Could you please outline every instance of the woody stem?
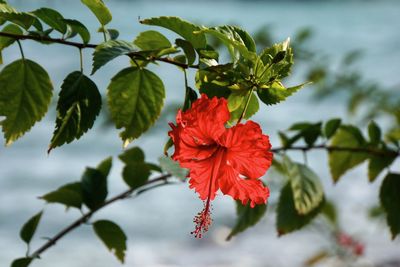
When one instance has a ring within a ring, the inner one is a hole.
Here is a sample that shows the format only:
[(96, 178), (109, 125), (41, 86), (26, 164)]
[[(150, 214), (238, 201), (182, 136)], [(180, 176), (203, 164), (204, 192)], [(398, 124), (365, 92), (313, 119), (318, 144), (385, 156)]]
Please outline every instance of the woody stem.
[[(86, 213), (82, 214), (82, 216), (78, 219), (63, 229), (58, 233), (51, 238), (44, 244), (34, 252), (27, 257), (33, 259), (39, 258), (42, 253), (48, 249), (53, 246), (63, 237), (67, 234), (88, 221), (93, 215), (93, 214), (111, 204), (119, 200), (125, 199), (129, 197), (134, 193), (136, 193), (135, 196), (139, 195), (140, 193), (144, 192), (150, 188), (158, 187), (161, 184), (167, 184), (168, 180), (171, 176), (171, 174), (165, 174), (153, 179), (148, 181), (143, 187), (139, 188), (129, 189), (111, 198), (98, 207)], [(146, 186), (150, 186), (151, 187), (142, 188)]]

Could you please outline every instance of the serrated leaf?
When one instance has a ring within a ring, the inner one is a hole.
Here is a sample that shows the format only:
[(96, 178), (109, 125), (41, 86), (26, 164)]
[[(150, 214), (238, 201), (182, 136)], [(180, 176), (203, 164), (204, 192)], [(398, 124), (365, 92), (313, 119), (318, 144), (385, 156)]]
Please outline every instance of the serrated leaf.
[(102, 171), (92, 168), (86, 168), (81, 180), (82, 192), (83, 202), (86, 206), (92, 210), (96, 209), (103, 204), (106, 198), (108, 193), (107, 184), (107, 176), (103, 175)]
[(133, 147), (125, 151), (124, 152), (123, 154), (119, 155), (119, 159), (125, 163), (126, 164), (135, 163), (139, 162), (144, 163), (145, 157), (145, 155), (143, 151), (138, 147)]
[(131, 189), (135, 189), (142, 186), (146, 184), (150, 175), (150, 169), (147, 163), (141, 162), (131, 162), (125, 166), (123, 170), (123, 178), (126, 183)]
[(297, 86), (285, 88), (282, 84), (275, 82), (269, 87), (267, 88), (259, 88), (257, 91), (258, 96), (262, 102), (263, 102), (268, 105), (273, 105), (285, 100), (285, 99), (304, 87), (307, 83), (302, 84)]
[(53, 9), (43, 7), (32, 12), (33, 14), (49, 26), (54, 29), (63, 34), (65, 34), (67, 30), (67, 25), (64, 20), (63, 16), (57, 11)]
[(170, 42), (165, 36), (158, 32), (156, 31), (150, 30), (148, 31), (142, 32), (138, 35), (134, 41), (134, 44), (143, 50), (158, 50), (171, 47), (172, 46)]
[(113, 77), (108, 88), (108, 101), (112, 118), (115, 124), (117, 129), (126, 128), (120, 134), (125, 146), (134, 139), (138, 137), (149, 128), (153, 124), (160, 114), (163, 104), (165, 96), (164, 86), (159, 77), (149, 70), (132, 67), (123, 70)]
[(368, 126), (368, 131), (370, 142), (371, 144), (376, 145), (381, 141), (382, 135), (381, 130), (377, 124), (373, 121), (371, 121)]
[(73, 141), (73, 140), (78, 139), (92, 127), (96, 118), (100, 112), (101, 108), (101, 96), (95, 83), (92, 81), (80, 71), (76, 71), (69, 74), (65, 79), (62, 85), (57, 106), (57, 110), (56, 127), (51, 140), (49, 148), (49, 151), (54, 148)]
[[(23, 34), (23, 32), (20, 27), (14, 24), (7, 24), (1, 31), (1, 32), (15, 34)], [(9, 46), (16, 41), (16, 39), (4, 36), (0, 36), (0, 51)]]
[(127, 248), (127, 243), (126, 245), (127, 237), (123, 231), (118, 225), (111, 221), (105, 220), (99, 220), (93, 223), (93, 228), (96, 234), (102, 241), (111, 252), (113, 252), (120, 262), (124, 263), (125, 256), (125, 252)]
[(40, 221), (43, 211), (41, 211), (32, 217), (25, 223), (21, 229), (20, 234), (21, 239), (26, 243), (29, 244), (35, 233)]
[(387, 224), (389, 225), (392, 235), (393, 241), (400, 232), (400, 174), (396, 173), (389, 173), (385, 178), (381, 185), (380, 192), (380, 201), (382, 206), (386, 213), (387, 217)]
[(143, 24), (158, 26), (168, 29), (176, 33), (181, 36), (192, 44), (195, 49), (205, 48), (207, 43), (206, 38), (204, 34), (200, 33), (195, 34), (194, 32), (200, 30), (200, 27), (193, 24), (180, 18), (176, 17), (169, 17), (164, 16), (160, 17), (156, 17), (147, 19), (140, 21)]
[(6, 12), (0, 12), (0, 21), (8, 21), (16, 24), (20, 26), (26, 30), (28, 30), (37, 20), (34, 15), (24, 12), (18, 12), (10, 10)]
[(254, 41), (248, 33), (241, 29), (234, 26), (227, 25), (223, 26), (202, 29), (200, 32), (212, 35), (222, 41), (226, 45), (231, 56), (232, 60), (237, 60), (239, 55), (247, 59), (252, 60), (256, 60), (255, 45)]
[(46, 202), (51, 203), (57, 203), (62, 204), (68, 207), (74, 207), (80, 209), (82, 205), (82, 193), (81, 184), (80, 182), (76, 182), (74, 183), (70, 183), (63, 186), (62, 186), (56, 190), (46, 194), (40, 198), (45, 200)]
[(52, 95), (53, 86), (47, 73), (39, 64), (27, 59), (22, 59), (13, 62), (5, 67), (0, 74), (0, 116), (4, 116), (7, 118), (1, 123), (7, 145), (9, 145), (20, 137), (26, 132), (38, 121), (44, 116), (47, 111)]
[[(333, 150), (328, 153), (330, 170), (332, 177), (334, 182), (337, 182), (341, 176), (351, 169), (365, 161), (368, 157), (368, 154), (359, 152), (349, 151), (341, 151)], [(358, 129), (354, 127), (350, 126), (341, 126), (337, 131), (333, 137), (331, 141), (330, 146), (334, 147), (355, 148), (365, 147), (365, 141), (362, 135)]]
[(341, 123), (341, 119), (336, 118), (328, 121), (325, 125), (324, 130), (324, 134), (327, 139), (331, 138), (336, 132), (339, 127)]
[(91, 39), (90, 33), (86, 26), (79, 21), (70, 19), (64, 19), (63, 21), (71, 28), (72, 34), (77, 33), (81, 38), (84, 44), (86, 44), (90, 42), (90, 37)]
[(302, 215), (307, 214), (314, 210), (314, 209), (320, 205), (324, 198), (324, 194), (322, 185), (318, 176), (309, 168), (306, 165), (293, 162), (285, 156), (284, 165), (286, 169), (286, 173), (290, 181), (290, 184), (292, 188), (294, 204), (298, 214)]
[(125, 41), (119, 40), (111, 40), (101, 44), (97, 46), (93, 54), (93, 67), (91, 75), (92, 75), (99, 69), (110, 61), (119, 56), (126, 55), (132, 52), (137, 51), (137, 48), (131, 43)]
[(247, 95), (240, 92), (234, 92), (230, 94), (227, 100), (228, 104), (228, 108), (230, 112), (231, 112), (238, 109), (241, 105), (243, 101), (245, 101), (245, 96)]
[(265, 204), (257, 205), (253, 208), (250, 207), (250, 204), (244, 205), (239, 201), (237, 201), (236, 204), (237, 219), (235, 225), (226, 239), (229, 241), (231, 238), (241, 232), (242, 232), (258, 223), (267, 211), (267, 205)]
[(323, 206), (323, 202), (316, 208), (306, 215), (302, 215), (297, 212), (295, 205), (292, 188), (292, 187), (289, 181), (283, 188), (280, 195), (277, 211), (277, 230), (279, 236), (298, 230), (309, 224), (320, 212)]
[[(397, 156), (396, 155), (390, 156), (386, 156), (381, 155), (383, 156), (370, 156), (369, 162), (368, 165), (368, 177), (370, 182), (373, 182), (384, 169), (388, 167), (393, 163)], [(391, 150), (385, 150), (388, 152)]]
[[(16, 40), (16, 39), (8, 37), (2, 36), (0, 36), (0, 64), (4, 63), (3, 62), (1, 53), (3, 49), (13, 44)], [(8, 24), (0, 31), (2, 32), (16, 34), (23, 34), (22, 30), (17, 25), (13, 24)]]
[[(249, 104), (248, 105), (245, 113), (243, 117), (244, 119), (248, 119), (256, 113), (259, 109), (259, 103), (257, 98), (255, 94), (253, 93), (252, 93)], [(229, 122), (233, 123), (237, 121), (243, 112), (243, 111), (245, 108), (247, 100), (247, 97), (244, 97), (246, 98), (242, 101), (240, 107), (235, 110), (231, 112)]]
[(176, 39), (175, 42), (178, 47), (182, 48), (183, 52), (184, 52), (187, 59), (187, 63), (188, 65), (192, 65), (196, 59), (196, 52), (194, 48), (191, 43), (185, 40), (181, 39)]
[(188, 173), (188, 169), (180, 167), (179, 163), (173, 160), (169, 157), (160, 157), (159, 160), (160, 166), (163, 171), (167, 173), (169, 173), (173, 176), (181, 180), (185, 180), (187, 177)]
[(111, 13), (102, 0), (81, 0), (81, 2), (87, 6), (93, 13), (97, 18), (99, 22), (103, 25), (105, 25), (109, 23), (112, 19), (112, 17)]
[(17, 259), (16, 259), (12, 262), (11, 267), (28, 267), (32, 261), (32, 258), (19, 258)]
[(289, 38), (283, 42), (274, 45), (268, 48), (264, 49), (261, 53), (259, 57), (263, 63), (267, 71), (263, 71), (264, 75), (261, 77), (257, 77), (260, 78), (267, 82), (271, 78), (280, 80), (286, 77), (290, 74), (291, 68), (293, 64), (293, 53), (292, 48), (289, 46), (290, 40)]

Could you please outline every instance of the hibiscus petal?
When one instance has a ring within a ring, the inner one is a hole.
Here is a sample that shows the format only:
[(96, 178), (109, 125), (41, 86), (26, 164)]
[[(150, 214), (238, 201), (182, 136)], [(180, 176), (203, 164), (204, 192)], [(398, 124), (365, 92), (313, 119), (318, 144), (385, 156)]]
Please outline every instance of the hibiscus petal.
[(192, 142), (198, 145), (209, 145), (215, 143), (215, 140), (219, 138), (225, 131), (225, 123), (229, 120), (230, 114), (227, 105), (227, 100), (223, 98), (215, 98), (210, 99), (204, 94), (202, 94), (200, 99), (195, 101), (190, 109), (184, 112), (178, 112), (176, 120), (178, 125), (184, 128), (187, 135), (191, 136)]
[(268, 136), (263, 134), (259, 125), (252, 121), (248, 121), (244, 124), (239, 124), (230, 128), (224, 133), (219, 140), (219, 143), (228, 148), (227, 157), (227, 163), (233, 167), (237, 172), (249, 178), (254, 179), (258, 178), (265, 174), (272, 162), (273, 156), (272, 152), (270, 152), (271, 146)]
[(258, 204), (265, 204), (269, 196), (269, 191), (268, 187), (265, 187), (261, 181), (257, 179), (243, 179), (239, 177), (239, 173), (233, 168), (227, 165), (223, 170), (224, 175), (220, 176), (219, 181), (219, 187), (223, 193), (231, 196), (235, 199), (237, 199), (241, 201), (244, 206), (250, 201), (250, 206), (253, 207)]
[(204, 94), (202, 94), (201, 98), (195, 101), (190, 109), (184, 112), (179, 111), (176, 117), (177, 125), (170, 124), (172, 130), (169, 134), (173, 141), (175, 146), (175, 151), (172, 159), (182, 162), (193, 160), (202, 160), (211, 156), (217, 148), (216, 140), (226, 131), (225, 124), (229, 119), (229, 113), (226, 99), (221, 98), (219, 99), (215, 97), (210, 99)]
[(222, 173), (220, 169), (224, 167), (225, 157), (226, 156), (225, 149), (219, 148), (211, 157), (204, 160), (181, 163), (182, 166), (190, 169), (189, 175), (190, 179), (189, 182), (190, 184), (190, 188), (194, 188), (199, 195), (200, 199), (205, 200), (212, 200), (216, 197), (216, 192), (218, 189), (218, 180), (223, 172)]

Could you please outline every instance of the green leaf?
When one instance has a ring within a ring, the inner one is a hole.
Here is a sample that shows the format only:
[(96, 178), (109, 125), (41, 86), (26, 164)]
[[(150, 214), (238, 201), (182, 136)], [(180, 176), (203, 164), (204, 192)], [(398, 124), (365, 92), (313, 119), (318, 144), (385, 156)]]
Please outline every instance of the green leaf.
[(304, 122), (306, 123), (297, 123), (291, 126), (290, 131), (298, 131), (298, 134), (297, 134), (291, 138), (290, 143), (291, 144), (292, 144), (301, 138), (303, 138), (305, 142), (309, 147), (313, 146), (322, 133), (321, 128), (322, 122), (312, 123)]
[(181, 47), (185, 54), (187, 59), (187, 63), (188, 65), (192, 65), (196, 59), (196, 53), (194, 48), (191, 43), (185, 40), (179, 38), (175, 40), (176, 45), (179, 47)]
[(70, 27), (71, 31), (71, 35), (78, 34), (81, 38), (84, 44), (88, 44), (91, 38), (89, 30), (86, 27), (86, 26), (79, 21), (70, 19), (64, 19), (63, 21)]
[(381, 130), (377, 124), (373, 121), (371, 121), (368, 126), (368, 131), (370, 142), (371, 144), (376, 145), (381, 141), (382, 135)]
[(44, 116), (47, 111), (52, 95), (53, 86), (47, 73), (39, 64), (27, 59), (22, 59), (13, 62), (5, 67), (0, 74), (0, 116), (4, 116), (7, 118), (1, 123), (4, 134), (6, 145), (10, 145), (14, 141), (20, 137), (26, 132), (38, 121)]
[(105, 177), (109, 177), (108, 176), (112, 167), (112, 157), (108, 157), (100, 163), (99, 164), (96, 169), (102, 173)]
[(387, 217), (387, 224), (389, 225), (392, 235), (392, 239), (395, 239), (400, 232), (400, 174), (396, 173), (389, 173), (385, 178), (381, 185), (380, 192), (380, 198), (381, 204), (386, 213)]
[(86, 168), (81, 180), (82, 190), (83, 201), (87, 207), (93, 210), (97, 208), (103, 204), (106, 198), (108, 193), (107, 184), (107, 176), (103, 175), (102, 171), (92, 168)]
[(179, 163), (173, 160), (169, 157), (160, 157), (159, 160), (160, 166), (163, 171), (167, 173), (169, 173), (173, 176), (181, 180), (185, 180), (187, 178), (188, 174), (188, 169), (180, 167)]
[(233, 61), (239, 58), (238, 56), (240, 55), (247, 59), (252, 60), (256, 60), (255, 45), (254, 41), (248, 33), (241, 29), (234, 26), (227, 25), (223, 26), (202, 29), (199, 33), (206, 33), (212, 35), (217, 38), (221, 41), (226, 45)]
[(283, 42), (274, 45), (270, 47), (263, 50), (259, 57), (263, 63), (263, 64), (267, 69), (262, 77), (257, 77), (260, 78), (267, 82), (271, 78), (280, 80), (286, 77), (290, 74), (291, 68), (293, 64), (293, 53), (292, 48), (289, 46), (290, 40), (289, 38)]
[(92, 75), (99, 69), (107, 63), (115, 58), (119, 56), (126, 55), (133, 52), (137, 51), (137, 48), (131, 43), (125, 41), (119, 40), (111, 40), (101, 44), (97, 46), (93, 54), (93, 67), (91, 75)]
[(142, 32), (138, 35), (134, 41), (134, 44), (143, 50), (158, 50), (171, 47), (171, 43), (170, 42), (165, 36), (158, 32), (156, 31), (150, 30), (148, 31)]
[[(7, 24), (1, 31), (1, 32), (15, 34), (19, 34), (19, 35), (23, 34), (23, 32), (20, 27), (14, 24)], [(16, 39), (8, 37), (2, 36), (0, 36), (0, 51), (14, 43), (16, 40)]]
[(0, 12), (0, 21), (8, 21), (16, 24), (27, 30), (37, 21), (36, 17), (31, 14), (23, 12), (9, 11), (7, 12)]
[(333, 203), (329, 201), (325, 201), (325, 203), (321, 211), (321, 214), (325, 216), (333, 225), (337, 225), (338, 223), (337, 215), (337, 211), (336, 207)]
[(265, 204), (257, 205), (253, 208), (250, 207), (250, 204), (244, 205), (239, 201), (236, 202), (237, 219), (235, 225), (226, 239), (228, 241), (234, 236), (241, 232), (245, 231), (248, 228), (253, 226), (259, 222), (266, 212), (267, 210), (267, 205)]
[(98, 30), (98, 32), (105, 33), (109, 36), (110, 40), (116, 40), (119, 36), (119, 31), (115, 29), (107, 29), (103, 27), (100, 27)]
[(180, 18), (176, 17), (169, 17), (163, 16), (161, 17), (156, 17), (139, 21), (143, 24), (158, 26), (168, 29), (176, 33), (181, 36), (193, 45), (194, 48), (197, 49), (205, 48), (207, 43), (205, 35), (201, 33), (194, 33), (195, 31), (199, 31), (200, 27), (193, 24)]
[(291, 162), (286, 156), (285, 164), (286, 172), (290, 180), (290, 184), (292, 188), (294, 204), (298, 214), (302, 215), (307, 214), (311, 212), (321, 204), (324, 198), (324, 194), (322, 185), (318, 176), (309, 168), (305, 165), (297, 163)]
[(115, 124), (117, 129), (126, 128), (120, 135), (125, 146), (134, 139), (138, 137), (149, 128), (156, 120), (160, 114), (163, 104), (165, 96), (164, 86), (159, 77), (149, 70), (132, 67), (123, 70), (113, 77), (108, 88), (108, 101), (112, 118)]
[(325, 125), (324, 130), (324, 134), (327, 139), (331, 138), (336, 132), (339, 127), (341, 123), (341, 119), (336, 118), (329, 120)]
[[(2, 50), (11, 45), (16, 41), (16, 39), (8, 37), (2, 36), (0, 36), (0, 64), (2, 64), (3, 63), (1, 54)], [(16, 34), (20, 34), (19, 35), (23, 34), (22, 30), (17, 25), (13, 24), (8, 24), (3, 28), (1, 32)]]
[(105, 220), (99, 220), (93, 223), (93, 228), (96, 234), (111, 252), (113, 252), (120, 262), (124, 264), (125, 253), (127, 246), (126, 242), (127, 238), (123, 231), (118, 225), (111, 221)]
[(43, 211), (41, 211), (32, 217), (25, 223), (21, 229), (20, 234), (21, 239), (26, 243), (29, 244), (31, 240), (35, 233), (40, 221)]
[(279, 236), (298, 230), (309, 224), (318, 214), (323, 206), (323, 203), (308, 214), (304, 215), (299, 214), (296, 209), (293, 194), (292, 187), (289, 181), (283, 188), (280, 195), (277, 211), (277, 230)]
[(228, 102), (228, 108), (230, 112), (237, 110), (240, 106), (241, 107), (242, 102), (245, 101), (246, 95), (247, 94), (242, 94), (244, 93), (233, 91), (229, 96), (227, 100)]
[(102, 25), (106, 25), (112, 20), (112, 16), (111, 13), (102, 0), (82, 0), (80, 1), (84, 4), (91, 10), (98, 20)]
[(145, 155), (143, 151), (138, 147), (134, 147), (124, 151), (124, 153), (120, 155), (119, 154), (119, 159), (123, 161), (126, 164), (135, 163), (139, 162), (144, 163), (145, 159)]
[[(383, 170), (391, 165), (397, 157), (394, 153), (393, 156), (382, 156), (384, 155), (376, 156), (370, 156), (369, 162), (368, 165), (368, 177), (370, 182), (373, 182)], [(390, 150), (386, 150), (384, 151), (390, 152)]]
[(63, 186), (62, 186), (56, 190), (46, 194), (45, 195), (40, 197), (42, 199), (49, 203), (57, 203), (62, 204), (68, 207), (74, 207), (80, 209), (82, 205), (82, 192), (81, 183), (79, 182), (73, 182), (75, 183), (70, 183)]
[[(259, 103), (257, 98), (255, 94), (253, 93), (252, 93), (249, 104), (248, 105), (245, 113), (243, 117), (244, 119), (248, 119), (256, 113), (259, 109)], [(247, 97), (245, 97), (240, 106), (240, 107), (235, 110), (231, 112), (231, 114), (229, 122), (233, 123), (237, 121), (245, 108), (247, 100)]]
[(285, 100), (285, 99), (304, 87), (307, 83), (302, 84), (297, 86), (285, 88), (281, 83), (275, 82), (272, 85), (266, 88), (259, 88), (257, 91), (258, 96), (262, 102), (263, 102), (268, 105), (273, 105)]
[(67, 25), (64, 20), (63, 16), (57, 11), (53, 9), (43, 7), (32, 12), (33, 14), (44, 22), (52, 28), (63, 34), (65, 34), (67, 30)]
[(16, 259), (12, 262), (11, 267), (28, 267), (32, 261), (32, 258), (19, 258), (17, 259)]
[(135, 189), (142, 186), (146, 184), (150, 175), (150, 169), (148, 165), (146, 163), (142, 162), (131, 162), (125, 166), (123, 170), (123, 178), (126, 183), (131, 189)]
[[(360, 152), (350, 151), (342, 151), (334, 150), (329, 152), (329, 161), (330, 171), (334, 182), (337, 182), (342, 175), (352, 168), (360, 164), (368, 158), (368, 154)], [(352, 126), (341, 126), (332, 138), (330, 146), (334, 147), (345, 148), (361, 148), (366, 146), (365, 141), (362, 135), (358, 129)]]
[(78, 139), (92, 127), (96, 118), (100, 112), (102, 101), (101, 96), (95, 83), (92, 81), (80, 71), (76, 71), (69, 74), (65, 79), (62, 85), (57, 106), (57, 110), (56, 127), (51, 140), (49, 148), (49, 151), (54, 148), (73, 141), (73, 140)]

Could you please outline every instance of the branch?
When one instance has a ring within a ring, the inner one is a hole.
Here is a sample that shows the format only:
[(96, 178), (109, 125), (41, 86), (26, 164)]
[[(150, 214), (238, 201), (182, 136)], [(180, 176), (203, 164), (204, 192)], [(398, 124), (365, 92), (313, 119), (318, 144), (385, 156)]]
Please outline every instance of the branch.
[[(88, 44), (70, 41), (64, 39), (47, 37), (46, 36), (32, 35), (25, 35), (9, 33), (4, 32), (0, 32), (0, 36), (12, 38), (18, 40), (28, 40), (43, 41), (60, 44), (75, 47), (79, 49), (91, 48), (92, 49), (96, 48), (100, 44), (94, 44), (88, 43)], [(200, 67), (197, 65), (191, 65), (175, 61), (169, 58), (164, 58), (150, 57), (144, 59), (151, 61), (158, 61), (170, 64), (181, 67), (185, 69), (192, 68), (197, 69)], [(143, 55), (137, 53), (133, 52), (128, 54), (130, 56), (137, 57), (143, 59)]]
[[(131, 196), (137, 188), (135, 189), (129, 189), (113, 197), (106, 201), (101, 205), (97, 208), (90, 211), (84, 214), (78, 219), (68, 226), (61, 230), (61, 231), (51, 238), (43, 245), (34, 252), (28, 257), (32, 259), (39, 258), (41, 254), (49, 248), (56, 244), (57, 241), (73, 230), (86, 222), (90, 219), (92, 215), (101, 209), (119, 200), (125, 199)], [(166, 174), (156, 178), (148, 181), (144, 186), (151, 185), (160, 182), (168, 183), (167, 178), (171, 177), (171, 174)], [(150, 188), (146, 188), (137, 191), (137, 195), (148, 190)], [(157, 184), (153, 187), (159, 186), (161, 184)]]
[(322, 144), (321, 145), (309, 146), (304, 146), (284, 147), (280, 147), (269, 150), (274, 153), (285, 151), (294, 150), (304, 151), (305, 152), (311, 150), (315, 150), (320, 149), (330, 151), (328, 152), (335, 151), (343, 151), (359, 153), (366, 153), (375, 155), (380, 156), (391, 156), (396, 157), (400, 156), (400, 151), (397, 152), (392, 150), (386, 150), (364, 147), (346, 147), (330, 146)]
[(44, 41), (48, 42), (61, 44), (69, 46), (71, 46), (82, 49), (85, 48), (96, 48), (98, 44), (87, 44), (76, 42), (68, 41), (64, 39), (47, 37), (46, 36), (32, 35), (14, 34), (12, 33), (0, 32), (0, 36), (2, 36), (12, 38), (19, 40), (29, 40)]

